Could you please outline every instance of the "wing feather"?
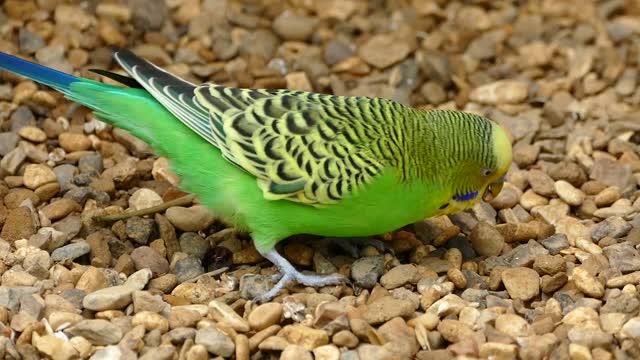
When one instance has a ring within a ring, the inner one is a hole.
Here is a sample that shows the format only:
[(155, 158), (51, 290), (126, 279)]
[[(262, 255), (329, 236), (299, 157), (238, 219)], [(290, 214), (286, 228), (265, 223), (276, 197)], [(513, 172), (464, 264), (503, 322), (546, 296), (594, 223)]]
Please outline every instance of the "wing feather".
[(385, 130), (379, 119), (373, 118), (376, 104), (373, 99), (361, 97), (343, 97), (288, 90), (260, 90), (231, 88), (213, 84), (194, 85), (171, 74), (125, 50), (116, 52), (115, 58), (127, 72), (183, 123), (204, 139), (218, 148), (227, 160), (256, 177), (258, 185), (267, 199), (283, 199), (315, 206), (320, 206), (339, 202), (347, 195), (357, 192), (384, 170), (384, 160), (370, 150), (373, 143), (379, 148), (385, 140)]

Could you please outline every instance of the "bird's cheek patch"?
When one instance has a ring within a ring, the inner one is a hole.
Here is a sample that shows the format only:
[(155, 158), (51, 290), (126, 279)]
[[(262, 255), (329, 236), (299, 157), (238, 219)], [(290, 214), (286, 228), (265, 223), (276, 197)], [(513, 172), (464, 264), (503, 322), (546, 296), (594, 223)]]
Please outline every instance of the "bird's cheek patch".
[(453, 196), (454, 200), (458, 201), (459, 202), (466, 202), (474, 199), (478, 196), (479, 192), (477, 191), (472, 191), (474, 192), (469, 192), (461, 194), (457, 194)]

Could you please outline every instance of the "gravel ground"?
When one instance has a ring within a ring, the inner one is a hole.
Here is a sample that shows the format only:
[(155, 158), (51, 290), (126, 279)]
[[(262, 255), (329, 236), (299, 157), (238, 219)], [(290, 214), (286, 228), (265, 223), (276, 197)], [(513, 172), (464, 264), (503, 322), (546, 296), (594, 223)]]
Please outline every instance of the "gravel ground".
[(227, 227), (191, 198), (152, 214), (113, 221), (96, 221), (93, 217), (158, 206), (183, 197), (166, 159), (154, 157), (149, 147), (126, 132), (98, 122), (90, 112), (63, 99), (60, 94), (10, 74), (0, 74), (0, 328), (0, 357), (11, 359), (224, 359), (474, 359), (640, 359), (640, 105), (639, 75), (640, 55), (640, 2), (636, 0), (581, 1), (309, 0), (136, 0), (120, 1), (0, 0), (0, 51), (19, 54), (60, 70), (98, 79), (89, 68), (115, 69), (108, 46), (130, 47), (134, 52), (194, 82), (210, 81), (239, 87), (303, 89), (329, 93), (388, 97), (417, 107), (459, 109), (486, 115), (508, 128), (513, 138), (514, 163), (501, 196), (461, 214), (429, 219), (379, 237), (394, 253), (366, 246), (353, 253), (304, 237), (281, 243), (283, 255), (302, 269), (323, 273), (339, 272), (352, 277), (354, 285), (315, 289), (293, 286), (271, 302), (257, 306), (249, 299), (268, 288), (275, 269), (254, 250), (248, 236)]

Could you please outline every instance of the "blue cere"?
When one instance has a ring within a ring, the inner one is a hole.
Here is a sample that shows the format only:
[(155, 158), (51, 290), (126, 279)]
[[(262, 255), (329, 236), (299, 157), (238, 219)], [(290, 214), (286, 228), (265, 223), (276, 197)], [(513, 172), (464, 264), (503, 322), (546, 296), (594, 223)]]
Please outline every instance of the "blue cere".
[(456, 201), (461, 202), (463, 202), (471, 200), (477, 197), (479, 193), (478, 191), (473, 191), (475, 192), (470, 192), (461, 194), (457, 194), (453, 197)]

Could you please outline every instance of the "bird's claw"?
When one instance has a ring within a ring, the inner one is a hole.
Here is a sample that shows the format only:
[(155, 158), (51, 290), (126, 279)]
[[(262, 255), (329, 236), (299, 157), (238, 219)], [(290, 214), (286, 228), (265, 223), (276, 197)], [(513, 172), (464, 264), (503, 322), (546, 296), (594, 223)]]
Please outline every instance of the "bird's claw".
[(264, 253), (263, 256), (270, 261), (279, 269), (279, 273), (272, 275), (272, 279), (277, 282), (270, 290), (254, 298), (255, 303), (260, 303), (268, 301), (272, 299), (292, 281), (296, 282), (303, 285), (313, 287), (321, 287), (341, 284), (349, 281), (347, 278), (339, 274), (325, 275), (309, 275), (303, 274), (297, 270), (284, 258), (274, 249)]

